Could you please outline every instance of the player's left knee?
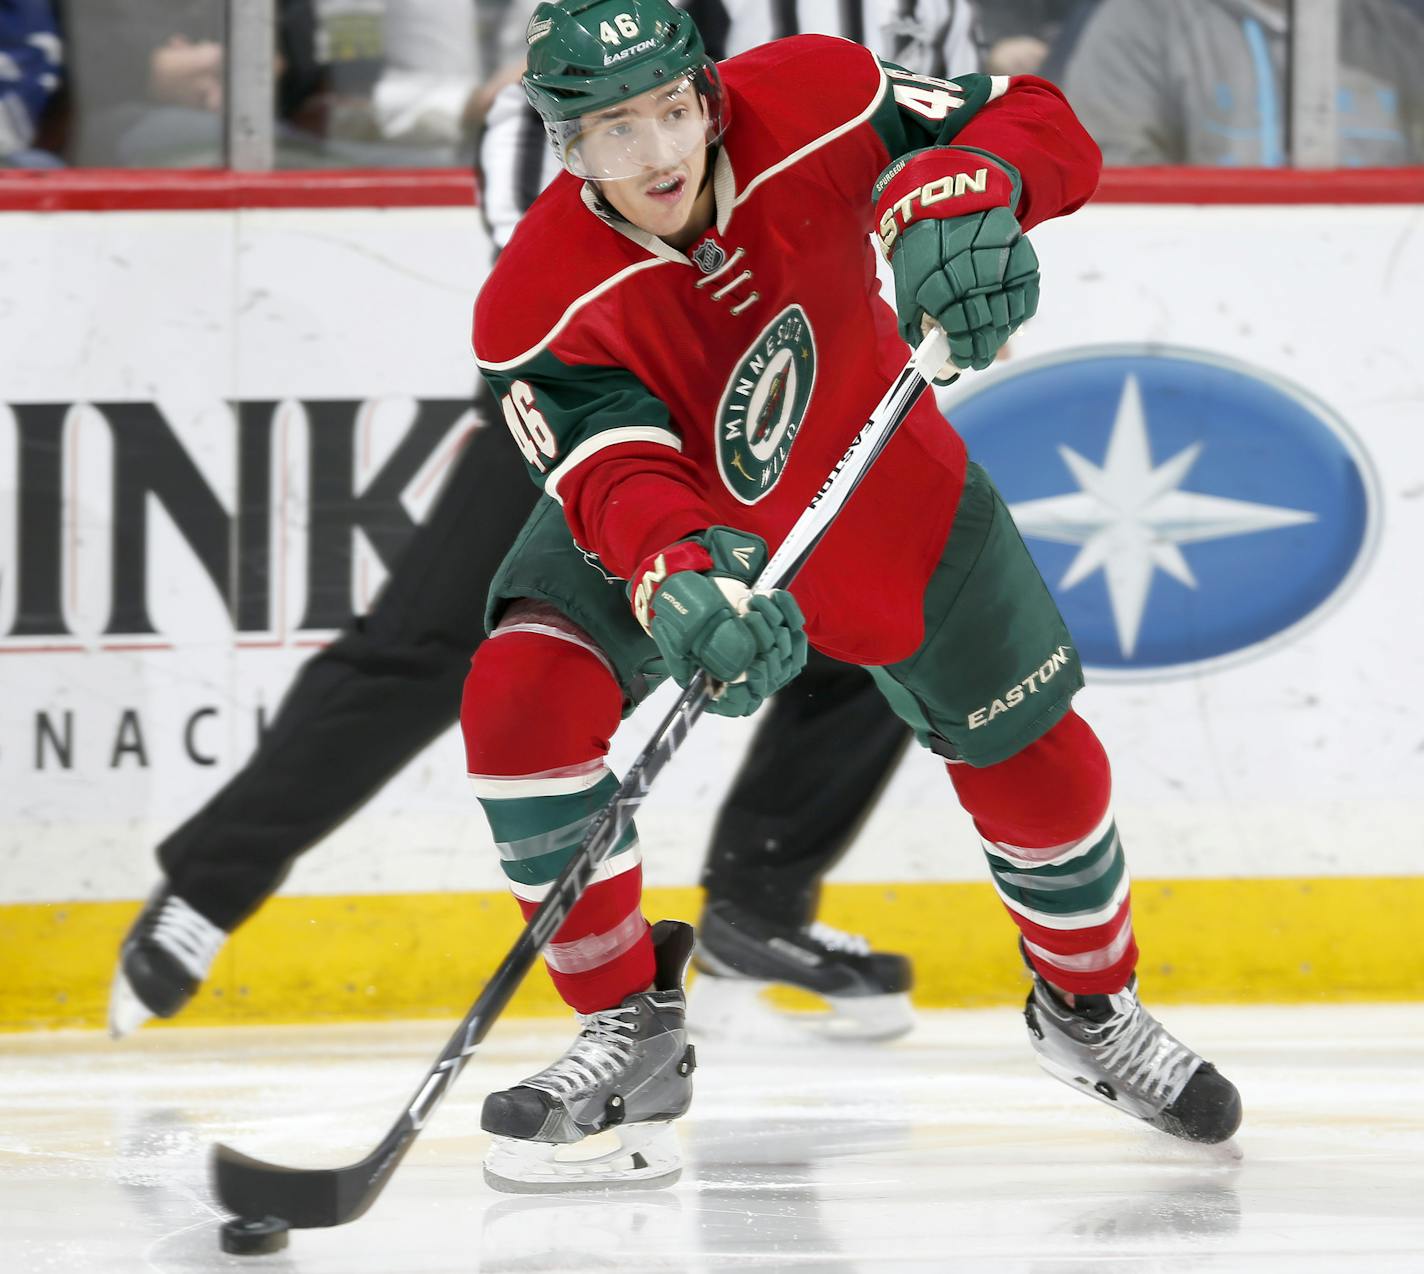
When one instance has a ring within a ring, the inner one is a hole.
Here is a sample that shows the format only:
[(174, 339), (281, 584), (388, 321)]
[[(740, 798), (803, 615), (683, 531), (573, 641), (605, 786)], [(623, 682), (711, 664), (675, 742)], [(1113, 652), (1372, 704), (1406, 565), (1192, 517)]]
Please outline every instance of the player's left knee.
[(499, 630), (477, 650), (465, 682), (460, 718), (470, 774), (529, 774), (604, 758), (621, 716), (622, 694), (615, 677), (596, 650), (565, 639), (561, 633), (531, 627)]
[(1014, 755), (994, 765), (977, 769), (962, 765), (948, 767), (962, 804), (979, 822), (992, 828), (997, 838), (1022, 847), (1055, 847), (1089, 835), (1106, 816), (1111, 798), (1111, 773), (1106, 751), (1088, 723), (1071, 710), (1054, 727)]

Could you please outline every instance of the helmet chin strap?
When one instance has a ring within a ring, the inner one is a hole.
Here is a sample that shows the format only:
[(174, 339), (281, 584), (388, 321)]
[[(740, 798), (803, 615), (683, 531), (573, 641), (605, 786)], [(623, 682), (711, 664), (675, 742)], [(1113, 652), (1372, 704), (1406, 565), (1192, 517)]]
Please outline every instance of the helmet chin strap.
[(706, 189), (713, 179), (716, 161), (720, 148), (720, 142), (714, 142), (706, 147), (705, 154), (705, 164), (703, 177), (698, 189), (698, 196)]

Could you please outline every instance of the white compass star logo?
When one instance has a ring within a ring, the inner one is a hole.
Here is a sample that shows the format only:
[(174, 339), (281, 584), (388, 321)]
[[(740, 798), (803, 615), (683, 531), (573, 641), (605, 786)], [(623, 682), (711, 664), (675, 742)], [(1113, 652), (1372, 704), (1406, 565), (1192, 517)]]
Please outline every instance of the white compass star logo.
[(1135, 375), (1126, 379), (1103, 464), (1098, 467), (1064, 444), (1058, 452), (1078, 484), (1078, 492), (1017, 503), (1010, 510), (1022, 534), (1082, 546), (1058, 585), (1066, 592), (1098, 570), (1103, 570), (1121, 653), (1129, 658), (1135, 649), (1154, 572), (1159, 569), (1194, 590), (1198, 584), (1179, 544), (1250, 534), (1316, 521), (1315, 513), (1183, 491), (1179, 488), (1204, 447), (1199, 441), (1154, 468), (1141, 392)]

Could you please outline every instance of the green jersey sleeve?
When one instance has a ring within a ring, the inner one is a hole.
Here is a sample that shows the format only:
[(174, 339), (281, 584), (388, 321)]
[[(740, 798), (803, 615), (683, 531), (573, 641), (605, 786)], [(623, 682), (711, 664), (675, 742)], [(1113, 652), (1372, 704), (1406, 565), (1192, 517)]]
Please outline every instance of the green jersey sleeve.
[(503, 419), (525, 459), (531, 478), (542, 491), (558, 499), (558, 483), (563, 474), (600, 450), (628, 441), (667, 446), (681, 452), (682, 442), (666, 406), (631, 373), (624, 368), (566, 364), (546, 350), (512, 368), (481, 369)]
[(979, 74), (968, 74), (946, 80), (914, 73), (883, 59), (881, 63), (888, 80), (887, 93), (869, 121), (893, 158), (924, 148), (949, 144), (986, 104), (1003, 95), (1008, 86), (1008, 79)]

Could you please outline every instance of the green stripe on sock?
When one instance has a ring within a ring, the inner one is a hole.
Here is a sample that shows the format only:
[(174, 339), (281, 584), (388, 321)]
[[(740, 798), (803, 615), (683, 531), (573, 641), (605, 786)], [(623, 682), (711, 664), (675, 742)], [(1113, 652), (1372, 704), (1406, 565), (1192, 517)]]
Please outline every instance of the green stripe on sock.
[[(579, 847), (592, 820), (617, 792), (618, 781), (610, 772), (594, 786), (582, 792), (564, 795), (480, 799), (496, 841), (502, 845), (501, 854), (512, 852), (517, 856), (500, 860), (507, 879), (525, 885), (542, 885), (555, 879)], [(627, 852), (636, 841), (636, 828), (631, 823), (621, 836), (611, 857)]]
[(1125, 875), (1125, 861), (1114, 824), (1089, 852), (1063, 864), (1032, 868), (1010, 863), (990, 852), (985, 852), (995, 884), (1008, 900), (1033, 910), (1056, 916), (1068, 916), (1101, 910), (1109, 904)]
[(603, 776), (596, 785), (583, 791), (563, 795), (531, 796), (502, 799), (481, 797), (480, 803), (488, 819), (493, 837), (498, 842), (512, 843), (576, 823), (593, 815), (611, 799), (618, 787), (618, 780), (609, 772)]
[[(511, 881), (527, 885), (541, 885), (553, 881), (576, 852), (582, 840), (581, 836), (566, 848), (540, 856), (516, 861), (502, 861), (501, 866), (506, 877)], [(621, 835), (614, 851), (609, 855), (610, 859), (627, 852), (636, 841), (636, 828), (630, 824)]]

